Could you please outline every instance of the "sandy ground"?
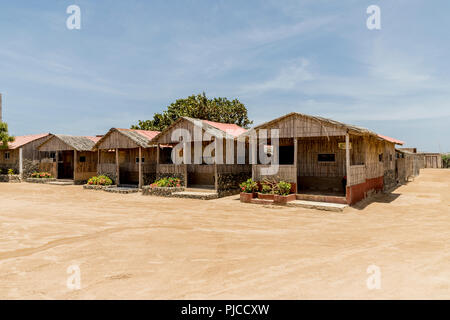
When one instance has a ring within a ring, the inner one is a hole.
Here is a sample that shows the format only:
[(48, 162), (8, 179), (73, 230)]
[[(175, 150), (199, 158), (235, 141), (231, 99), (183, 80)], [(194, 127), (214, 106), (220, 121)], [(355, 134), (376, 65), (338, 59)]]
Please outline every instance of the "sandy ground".
[[(57, 186), (33, 184), (0, 184), (0, 299), (30, 298), (47, 299), (324, 299), (357, 298), (380, 299), (450, 298), (450, 170), (425, 169), (415, 181), (399, 188), (390, 195), (378, 196), (373, 202), (361, 204), (342, 213), (334, 213), (295, 208), (269, 207), (240, 203), (237, 196), (208, 201), (110, 194), (105, 192), (84, 190), (79, 186)], [(67, 268), (78, 264), (81, 274), (81, 290), (70, 290), (67, 286)], [(374, 264), (380, 269), (381, 289), (369, 290), (366, 283), (369, 275), (366, 268)]]

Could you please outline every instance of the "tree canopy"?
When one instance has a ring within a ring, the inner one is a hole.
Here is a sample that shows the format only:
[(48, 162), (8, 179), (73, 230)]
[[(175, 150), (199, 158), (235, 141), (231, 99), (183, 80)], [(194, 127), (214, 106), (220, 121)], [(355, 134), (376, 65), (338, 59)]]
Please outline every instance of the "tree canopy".
[(4, 148), (4, 149), (8, 148), (8, 143), (14, 141), (14, 137), (9, 135), (7, 123), (1, 122), (0, 123), (0, 139), (1, 145), (0, 143), (0, 148)]
[(162, 131), (169, 126), (179, 118), (183, 116), (224, 123), (229, 123), (236, 124), (247, 129), (253, 122), (248, 119), (246, 106), (237, 99), (230, 101), (229, 99), (220, 97), (216, 98), (207, 98), (205, 93), (196, 95), (192, 95), (186, 98), (177, 100), (173, 103), (162, 113), (155, 113), (152, 120), (139, 120), (137, 125), (132, 125), (131, 129), (152, 130)]

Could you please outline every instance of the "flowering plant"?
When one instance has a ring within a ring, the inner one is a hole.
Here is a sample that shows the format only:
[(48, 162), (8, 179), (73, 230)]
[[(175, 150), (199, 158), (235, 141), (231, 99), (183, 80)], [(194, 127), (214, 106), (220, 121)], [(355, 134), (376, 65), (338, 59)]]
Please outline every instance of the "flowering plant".
[(166, 177), (168, 178), (163, 178), (159, 180), (156, 181), (150, 185), (152, 188), (157, 187), (181, 187), (181, 180), (178, 178), (170, 177)]
[(248, 179), (240, 184), (239, 187), (240, 185), (241, 192), (246, 193), (252, 193), (257, 191), (258, 189), (258, 184), (254, 181), (252, 179)]
[(45, 172), (33, 172), (31, 175), (32, 178), (37, 178), (41, 179), (48, 178), (52, 178), (52, 177), (51, 173)]
[(108, 177), (104, 175), (99, 175), (101, 176), (95, 176), (90, 178), (87, 183), (89, 185), (96, 185), (107, 186), (112, 185), (112, 180)]

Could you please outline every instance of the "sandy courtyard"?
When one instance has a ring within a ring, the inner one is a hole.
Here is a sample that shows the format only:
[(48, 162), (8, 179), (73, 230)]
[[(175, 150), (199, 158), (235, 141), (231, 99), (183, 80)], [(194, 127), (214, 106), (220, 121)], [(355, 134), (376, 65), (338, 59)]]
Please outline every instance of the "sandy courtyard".
[[(84, 190), (79, 186), (57, 186), (33, 184), (0, 184), (0, 299), (97, 299), (312, 299), (367, 298), (371, 299), (450, 298), (450, 170), (425, 169), (415, 181), (399, 188), (392, 194), (377, 197), (374, 202), (338, 213), (324, 212), (306, 209), (271, 207), (240, 203), (235, 197), (207, 201), (111, 194), (106, 192)], [(67, 287), (68, 267), (78, 265), (81, 273), (81, 290), (71, 290)], [(369, 275), (366, 268), (374, 264), (380, 269), (381, 289), (369, 290), (366, 283)]]

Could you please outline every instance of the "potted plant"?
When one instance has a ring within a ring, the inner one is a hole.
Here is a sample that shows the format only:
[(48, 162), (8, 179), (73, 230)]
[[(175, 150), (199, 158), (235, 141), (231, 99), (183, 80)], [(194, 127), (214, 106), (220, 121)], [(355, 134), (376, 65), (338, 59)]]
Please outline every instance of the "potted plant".
[(291, 184), (283, 181), (280, 181), (277, 185), (275, 190), (274, 203), (283, 204), (285, 204), (296, 199), (296, 195), (292, 193), (293, 194), (290, 193), (291, 189)]
[(243, 202), (251, 202), (251, 201), (255, 196), (255, 194), (258, 189), (258, 184), (251, 179), (249, 179), (246, 181), (241, 183), (240, 186), (241, 191), (240, 196), (240, 201)]
[(262, 183), (261, 191), (258, 194), (258, 198), (261, 199), (270, 200), (274, 200), (274, 196), (273, 189), (272, 185), (268, 183)]

